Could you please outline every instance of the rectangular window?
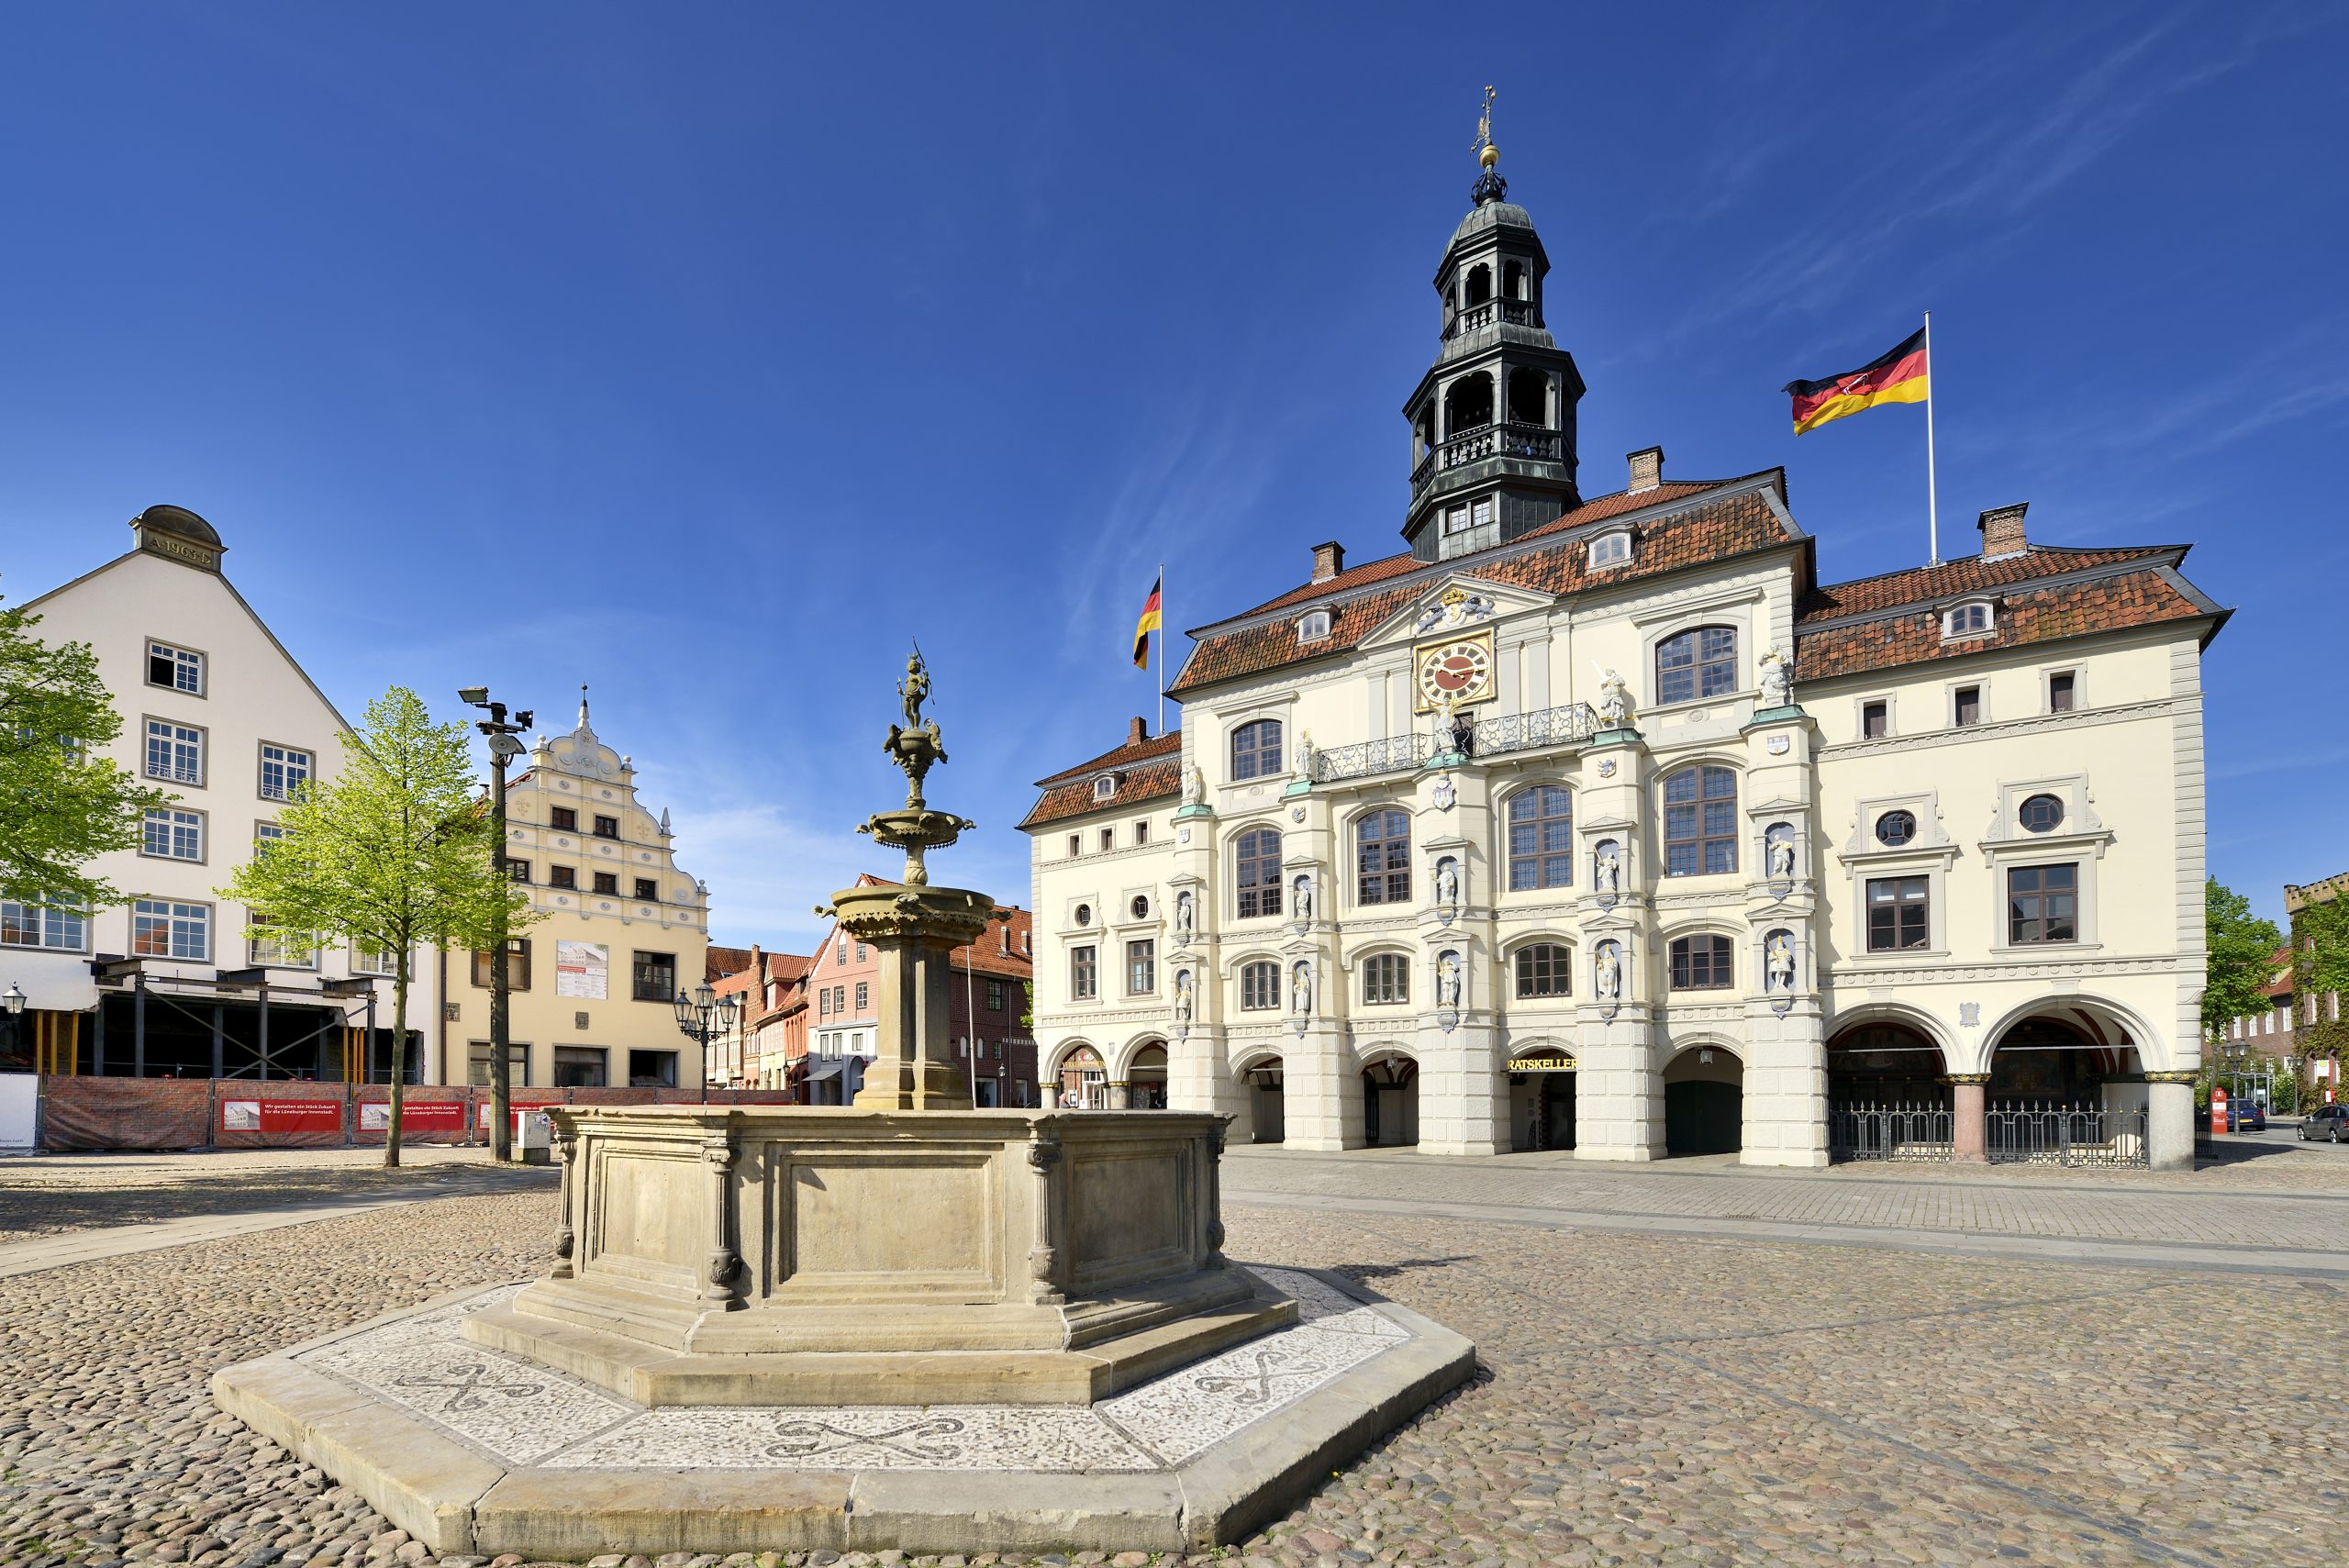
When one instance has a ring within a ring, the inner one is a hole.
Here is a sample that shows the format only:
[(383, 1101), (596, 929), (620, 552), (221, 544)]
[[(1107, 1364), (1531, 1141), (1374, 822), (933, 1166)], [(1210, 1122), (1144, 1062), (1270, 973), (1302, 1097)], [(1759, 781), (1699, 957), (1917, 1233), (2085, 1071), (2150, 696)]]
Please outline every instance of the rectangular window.
[(1675, 940), (1669, 948), (1670, 984), (1673, 990), (1721, 989), (1734, 984), (1732, 942), (1725, 936), (1701, 935)]
[(146, 856), (199, 862), (204, 859), (204, 828), (202, 813), (167, 808), (146, 812), (143, 823), (141, 851)]
[(1865, 885), (1867, 914), (1867, 945), (1869, 951), (1895, 951), (1929, 947), (1928, 878), (1922, 875), (1869, 880)]
[(0, 946), (81, 951), (87, 948), (87, 924), (83, 913), (76, 909), (46, 907), (16, 901), (0, 901)]
[(1129, 941), (1126, 946), (1128, 971), (1127, 984), (1129, 995), (1146, 995), (1155, 991), (1155, 940)]
[(313, 755), (309, 751), (267, 743), (261, 746), (260, 794), (264, 799), (291, 800), (296, 787), (311, 777), (313, 770)]
[(1518, 950), (1515, 963), (1516, 994), (1521, 1000), (1565, 996), (1571, 994), (1572, 958), (1571, 950), (1558, 943), (1538, 943)]
[(836, 1015), (845, 1013), (847, 990), (845, 985), (836, 985), (832, 988), (833, 995), (833, 1010)]
[(550, 812), (550, 824), (555, 830), (576, 831), (577, 812), (574, 808), (561, 806), (552, 806)]
[(1150, 824), (1146, 819), (1133, 823), (1133, 842), (1138, 846), (1145, 845), (1149, 842)]
[(147, 777), (201, 787), (205, 781), (205, 732), (201, 729), (167, 721), (149, 719), (146, 726), (145, 772)]
[(986, 1007), (991, 1012), (999, 1013), (1004, 1009), (1005, 996), (1004, 982), (990, 979), (985, 987)]
[(1088, 945), (1072, 948), (1070, 951), (1071, 970), (1071, 995), (1074, 999), (1087, 1000), (1095, 998), (1097, 994), (1097, 951), (1095, 947)]
[(855, 943), (855, 960), (859, 964), (867, 962), (869, 954), (868, 945), (862, 941)]
[(845, 965), (848, 962), (848, 944), (845, 936), (837, 940), (835, 951), (835, 962), (839, 965)]
[(617, 873), (597, 873), (593, 874), (593, 892), (602, 895), (617, 895), (618, 891)]
[(1364, 1001), (1367, 1005), (1391, 1005), (1407, 1003), (1408, 999), (1408, 960), (1399, 954), (1375, 954), (1364, 961)]
[(199, 696), (206, 695), (205, 655), (159, 641), (150, 641), (147, 684)]
[(388, 950), (360, 938), (351, 944), (350, 969), (355, 974), (391, 976), (396, 973)]
[(676, 959), (674, 954), (654, 952), (636, 951), (632, 958), (633, 999), (658, 1002), (673, 1002), (676, 993)]
[(1888, 735), (1888, 702), (1882, 700), (1874, 700), (1864, 704), (1862, 711), (1862, 734), (1864, 739), (1881, 739)]
[(1956, 727), (1975, 726), (1980, 722), (1980, 689), (1977, 685), (1956, 688), (1954, 698), (1954, 720)]
[(505, 862), (508, 880), (516, 884), (526, 884), (531, 883), (531, 862), (526, 860), (507, 858)]
[(854, 1005), (856, 1012), (861, 1015), (869, 1009), (869, 982), (860, 981), (854, 984)]
[(1082, 851), (1082, 841), (1081, 835), (1072, 833), (1067, 837), (1067, 858), (1080, 858)]
[[(531, 984), (530, 962), (530, 942), (529, 939), (509, 939), (507, 942), (507, 984), (510, 992), (529, 991)], [(476, 950), (472, 956), (472, 983), (475, 987), (486, 989), (491, 986), (491, 952)]]
[(317, 968), (317, 956), (316, 949), (296, 945), (271, 929), (258, 913), (249, 911), (247, 931), (248, 962), (255, 966), (307, 969)]
[(2015, 945), (2076, 941), (2077, 864), (2060, 864), (2032, 867), (2014, 867), (2009, 871), (2009, 942)]
[(594, 836), (608, 839), (618, 839), (619, 835), (618, 820), (616, 817), (597, 815), (594, 818)]
[(1099, 830), (1101, 851), (1108, 851), (1114, 849), (1114, 828), (1106, 827)]
[(658, 900), (657, 884), (654, 879), (638, 878), (634, 882), (634, 895), (638, 900), (650, 902)]
[(2072, 672), (2058, 672), (2051, 674), (2048, 679), (2048, 712), (2053, 713), (2071, 712), (2075, 710), (2076, 677)]
[(132, 950), (133, 955), (203, 962), (210, 961), (210, 906), (168, 900), (140, 899), (132, 905)]
[(629, 1053), (629, 1086), (636, 1087), (674, 1088), (678, 1086), (678, 1067), (679, 1052), (673, 1051), (631, 1050)]
[(549, 874), (551, 886), (560, 889), (576, 889), (576, 876), (575, 868), (563, 865), (550, 866)]
[[(468, 1047), (467, 1082), (475, 1086), (489, 1086), (491, 1083), (492, 1045), (487, 1041), (473, 1041)], [(527, 1042), (508, 1041), (507, 1050), (509, 1085), (518, 1087), (528, 1086), (528, 1069), (529, 1049)]]
[(829, 1017), (829, 1013), (830, 997), (829, 989), (826, 987), (818, 989), (819, 1018)]
[(559, 1087), (603, 1087), (607, 1085), (607, 1051), (602, 1048), (557, 1046), (553, 1053), (553, 1085)]
[(1264, 1010), (1276, 1007), (1279, 998), (1279, 968), (1272, 962), (1258, 962), (1243, 965), (1241, 974), (1241, 1008), (1247, 1010)]

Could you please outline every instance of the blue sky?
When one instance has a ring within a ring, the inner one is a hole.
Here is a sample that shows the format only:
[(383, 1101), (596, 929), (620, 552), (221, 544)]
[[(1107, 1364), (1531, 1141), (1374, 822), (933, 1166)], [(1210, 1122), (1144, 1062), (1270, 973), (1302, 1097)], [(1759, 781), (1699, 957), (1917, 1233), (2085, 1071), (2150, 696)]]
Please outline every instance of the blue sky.
[(2349, 550), (2332, 461), (2349, 420), (2349, 305), (2341, 295), (2349, 12), (2288, 6), (1531, 7), (1502, 25), (1417, 7), (647, 7), (570, 4), (386, 6), (91, 5), (14, 9), (0, 73), (0, 591), (21, 600), (120, 550), (126, 517), (159, 500), (203, 512), (227, 537), (230, 575), (347, 713), (395, 680), (453, 712), (453, 688), (482, 679), (566, 726), (578, 683), (715, 895), (721, 940), (806, 942), (814, 902), (878, 860), (849, 829), (894, 788), (877, 743), (908, 636), (930, 651), (951, 756), (931, 794), (984, 828), (938, 862), (940, 877), (1025, 902), (1029, 781), (1113, 745), (1155, 689), (1124, 657), (1137, 602), (1165, 559), (1172, 623), (1198, 626), (1302, 581), (1311, 542), (1335, 536), (1361, 561), (1397, 550), (1408, 459), (1400, 405), (1436, 347), (1431, 270), (1467, 201), (1477, 99), (1494, 83), (1502, 167), (1552, 252), (1549, 324), (1581, 363), (1586, 488), (1617, 488), (1622, 452), (1660, 441), (1671, 475), (1723, 477), (1779, 463), (1832, 579), (1916, 564), (1924, 554), (1921, 411), (1881, 410), (1794, 440), (1779, 385), (1873, 358), (1934, 308), (1943, 538), (1968, 549), (1982, 507), (2028, 499), (2033, 538), (2054, 543), (2194, 541), (2191, 575), (2239, 614), (2208, 657), (2213, 870), (2274, 913), (2280, 885), (2349, 868), (2340, 618)]

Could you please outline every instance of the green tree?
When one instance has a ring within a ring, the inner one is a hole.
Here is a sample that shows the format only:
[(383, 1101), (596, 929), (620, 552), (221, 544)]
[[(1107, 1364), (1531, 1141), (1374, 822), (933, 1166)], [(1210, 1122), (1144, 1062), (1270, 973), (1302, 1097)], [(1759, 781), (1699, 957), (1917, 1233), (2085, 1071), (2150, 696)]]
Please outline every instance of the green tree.
[[(2294, 984), (2300, 1008), (2298, 1037), (2305, 1056), (2339, 1058), (2349, 1054), (2349, 1022), (2328, 1018), (2322, 998), (2328, 994), (2349, 993), (2349, 895), (2338, 895), (2325, 901), (2306, 903), (2292, 917)], [(2314, 1024), (2308, 1023), (2307, 998), (2318, 998), (2318, 1018)]]
[(416, 693), (395, 685), (369, 704), (360, 731), (341, 735), (345, 765), (333, 780), (301, 784), (278, 819), (284, 837), (241, 868), (221, 895), (249, 905), (284, 941), (308, 946), (335, 936), (370, 944), (394, 963), (394, 1063), (384, 1163), (399, 1164), (407, 1008), (417, 949), (424, 945), (486, 948), (499, 930), (524, 928), (535, 917), (525, 894), (509, 881), (495, 862), (502, 851), (471, 767), (466, 724), (436, 725)]
[(20, 608), (0, 608), (0, 898), (39, 907), (92, 909), (123, 901), (124, 892), (83, 869), (96, 855), (138, 847), (144, 813), (175, 797), (142, 786), (110, 759), (95, 753), (117, 738), (123, 727), (87, 643), (46, 644), (33, 633), (40, 618)]
[(2249, 900), (2211, 878), (2206, 882), (2207, 973), (2201, 1006), (2201, 1019), (2205, 1039), (2214, 1038), (2233, 1019), (2266, 1011), (2270, 1005), (2263, 991), (2276, 973), (2275, 954), (2284, 940), (2275, 922), (2253, 915)]

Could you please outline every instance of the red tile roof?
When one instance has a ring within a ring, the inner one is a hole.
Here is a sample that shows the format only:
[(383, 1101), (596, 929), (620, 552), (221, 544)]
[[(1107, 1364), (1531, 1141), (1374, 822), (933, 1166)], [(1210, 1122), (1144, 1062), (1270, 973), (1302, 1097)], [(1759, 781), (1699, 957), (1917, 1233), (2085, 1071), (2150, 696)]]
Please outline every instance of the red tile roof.
[(1032, 957), (1029, 947), (1032, 940), (1032, 924), (1030, 911), (1015, 906), (996, 907), (987, 932), (974, 943), (954, 949), (949, 963), (955, 968), (967, 968), (982, 974), (996, 974), (1024, 981), (1032, 977)]
[(2065, 547), (2032, 546), (2021, 553), (1988, 562), (1977, 556), (1955, 558), (1934, 566), (1912, 568), (1812, 589), (1798, 607), (1798, 620), (1812, 620), (1909, 605), (1927, 604), (2057, 573), (2182, 554), (2183, 546), (2074, 549)]
[[(1027, 828), (1098, 810), (1126, 810), (1137, 805), (1179, 795), (1181, 785), (1180, 732), (1144, 744), (1157, 751), (1147, 759), (1115, 766), (1105, 766), (1118, 752), (1042, 782), (1043, 795), (1018, 827)], [(1110, 801), (1096, 802), (1092, 781), (1102, 772), (1115, 772), (1120, 776), (1116, 794)]]
[[(1454, 574), (1557, 595), (1652, 578), (1686, 568), (1803, 541), (1804, 536), (1787, 528), (1765, 497), (1777, 480), (1774, 471), (1748, 481), (1680, 482), (1625, 496), (1604, 496), (1525, 538), (1548, 535), (1683, 498), (1691, 503), (1638, 523), (1639, 541), (1631, 563), (1593, 573), (1586, 570), (1581, 539), (1568, 539), (1528, 550), (1525, 539), (1439, 562), (1408, 562), (1425, 573), (1334, 606), (1330, 637), (1306, 645), (1293, 621), (1286, 617), (1195, 634), (1196, 647), (1169, 692), (1183, 693), (1216, 683), (1349, 651), (1442, 579)], [(1346, 590), (1353, 573), (1313, 586), (1311, 594), (1284, 595), (1249, 615)], [(1360, 570), (1371, 574), (1390, 564), (1382, 561)]]
[(1179, 753), (1181, 740), (1179, 728), (1139, 742), (1130, 741), (1076, 766), (1060, 771), (1036, 782), (1039, 787), (1045, 787), (1083, 774), (1087, 782), (1103, 772), (1115, 772), (1141, 762)]

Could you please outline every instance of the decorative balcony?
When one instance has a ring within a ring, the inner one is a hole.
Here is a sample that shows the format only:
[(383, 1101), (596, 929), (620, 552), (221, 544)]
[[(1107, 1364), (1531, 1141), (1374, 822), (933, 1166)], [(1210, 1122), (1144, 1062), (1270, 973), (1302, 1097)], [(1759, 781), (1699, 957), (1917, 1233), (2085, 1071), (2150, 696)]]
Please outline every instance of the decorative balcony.
[(1495, 457), (1513, 457), (1551, 462), (1562, 460), (1562, 432), (1533, 424), (1510, 422), (1484, 424), (1453, 435), (1425, 453), (1414, 468), (1412, 481), (1416, 492), (1437, 473)]
[(1455, 314), (1442, 335), (1445, 340), (1503, 324), (1540, 328), (1542, 324), (1531, 302), (1506, 299), (1495, 299), (1470, 306)]
[[(1483, 758), (1527, 750), (1583, 744), (1597, 732), (1598, 719), (1588, 704), (1572, 704), (1532, 712), (1492, 718), (1475, 725), (1471, 757)], [(1413, 770), (1429, 762), (1448, 747), (1448, 738), (1442, 740), (1433, 733), (1417, 733), (1312, 752), (1306, 761), (1312, 783), (1326, 784)]]

